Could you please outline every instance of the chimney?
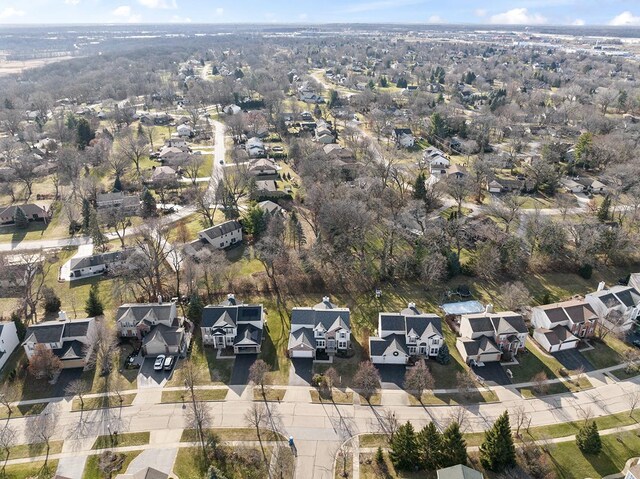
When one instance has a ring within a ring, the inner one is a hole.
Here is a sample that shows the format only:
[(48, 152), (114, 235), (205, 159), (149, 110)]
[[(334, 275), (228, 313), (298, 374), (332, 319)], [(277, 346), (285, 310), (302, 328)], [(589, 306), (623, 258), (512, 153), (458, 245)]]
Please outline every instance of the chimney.
[(408, 304), (408, 308), (410, 309), (414, 309), (416, 308), (416, 304), (412, 302), (409, 302)]
[(603, 281), (599, 282), (598, 286), (597, 291), (601, 291), (605, 289), (605, 283), (606, 282)]
[(329, 296), (324, 296), (322, 300), (324, 304), (325, 303), (330, 303), (330, 299)]
[(160, 293), (157, 297), (158, 304), (162, 304), (163, 300), (162, 296)]
[(235, 295), (233, 293), (229, 293), (227, 296), (228, 301), (229, 300), (233, 300), (235, 299)]
[(485, 313), (490, 314), (488, 313), (493, 313), (493, 304), (490, 303), (486, 305), (485, 309)]
[(67, 321), (68, 319), (66, 312), (61, 310), (58, 314), (58, 320), (61, 321)]

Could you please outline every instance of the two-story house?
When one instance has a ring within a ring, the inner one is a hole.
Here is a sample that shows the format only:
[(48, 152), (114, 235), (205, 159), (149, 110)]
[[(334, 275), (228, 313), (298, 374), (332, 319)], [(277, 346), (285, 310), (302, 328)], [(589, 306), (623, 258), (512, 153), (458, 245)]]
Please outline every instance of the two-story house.
[(145, 356), (156, 356), (161, 354), (178, 355), (184, 355), (191, 339), (191, 329), (189, 323), (177, 315), (176, 304), (172, 302), (163, 302), (160, 296), (157, 303), (134, 303), (124, 304), (118, 308), (116, 315), (116, 324), (121, 337), (135, 337), (142, 341), (142, 351)]
[(483, 363), (500, 361), (504, 355), (512, 357), (525, 348), (528, 330), (521, 315), (510, 311), (506, 312), (492, 313), (487, 312), (474, 314), (461, 315), (460, 336), (457, 340), (456, 346), (465, 362), (477, 365)]
[(242, 225), (236, 220), (231, 220), (209, 228), (198, 233), (200, 239), (210, 244), (217, 249), (223, 249), (242, 241)]
[(378, 321), (378, 335), (369, 338), (369, 346), (371, 359), (374, 364), (406, 364), (411, 356), (433, 357), (437, 356), (441, 347), (444, 343), (444, 337), (442, 331), (441, 320), (437, 315), (421, 313), (414, 303), (409, 303), (407, 308), (403, 309), (400, 313), (380, 313)]
[(581, 339), (592, 337), (595, 333), (595, 329), (599, 318), (595, 311), (587, 301), (578, 299), (534, 307), (532, 311), (531, 320), (534, 330), (533, 337), (547, 352), (554, 352), (576, 348)]
[(233, 348), (235, 354), (256, 354), (260, 352), (263, 338), (264, 322), (264, 313), (262, 305), (251, 305), (238, 302), (233, 294), (229, 294), (227, 300), (217, 305), (208, 305), (203, 309), (201, 325), (202, 338), (204, 346), (212, 346), (217, 349)]
[(10, 356), (20, 343), (18, 338), (16, 324), (12, 321), (4, 321), (0, 323), (0, 370), (2, 369)]
[(48, 321), (30, 326), (27, 330), (23, 346), (27, 357), (30, 361), (37, 349), (36, 345), (42, 345), (53, 352), (60, 359), (62, 368), (86, 368), (87, 360), (91, 354), (91, 337), (96, 324), (94, 318), (90, 318), (70, 321), (61, 310), (58, 321)]
[(591, 306), (597, 315), (602, 325), (616, 333), (626, 332), (633, 327), (640, 314), (640, 293), (634, 287), (617, 285), (606, 290), (602, 283), (598, 291), (586, 295), (585, 299)]
[(290, 358), (315, 358), (318, 352), (323, 352), (329, 355), (345, 352), (351, 347), (350, 310), (346, 308), (340, 308), (331, 302), (329, 297), (323, 297), (323, 301), (311, 307), (292, 308), (291, 323), (291, 330), (288, 343), (288, 353)]

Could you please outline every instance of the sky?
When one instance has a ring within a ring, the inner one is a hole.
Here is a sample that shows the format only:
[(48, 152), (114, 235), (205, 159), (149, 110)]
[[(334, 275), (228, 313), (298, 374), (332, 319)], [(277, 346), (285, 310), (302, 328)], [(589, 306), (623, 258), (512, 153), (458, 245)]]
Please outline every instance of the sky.
[(0, 24), (133, 23), (407, 23), (458, 23), (532, 25), (548, 24), (555, 25), (603, 25), (640, 26), (640, 0), (386, 0), (230, 0), (0, 0)]

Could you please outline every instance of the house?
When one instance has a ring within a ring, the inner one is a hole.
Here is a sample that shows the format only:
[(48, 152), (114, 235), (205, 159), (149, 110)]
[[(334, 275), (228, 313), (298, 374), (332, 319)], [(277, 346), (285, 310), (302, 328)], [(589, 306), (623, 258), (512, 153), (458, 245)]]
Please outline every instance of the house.
[(151, 467), (147, 467), (140, 470), (133, 474), (119, 474), (116, 479), (168, 479), (169, 475), (166, 473), (158, 470)]
[(90, 318), (70, 321), (62, 310), (57, 321), (47, 321), (31, 326), (27, 329), (23, 346), (28, 359), (30, 360), (36, 351), (36, 345), (40, 344), (49, 349), (60, 359), (62, 368), (83, 368), (87, 367), (87, 361), (91, 354), (91, 337), (96, 324), (94, 318)]
[(179, 148), (184, 150), (188, 150), (188, 145), (185, 139), (183, 138), (173, 138), (165, 140), (164, 147), (169, 147), (167, 148), (174, 147)]
[(633, 327), (640, 313), (640, 293), (634, 287), (617, 285), (605, 290), (602, 283), (600, 289), (595, 292), (587, 294), (584, 298), (591, 306), (604, 326), (617, 333), (627, 331)]
[(182, 318), (178, 317), (175, 302), (163, 302), (160, 296), (157, 303), (130, 303), (121, 305), (118, 309), (116, 315), (116, 323), (120, 337), (134, 337), (142, 341), (142, 351), (144, 356), (156, 356), (161, 354), (170, 355), (185, 355), (191, 336), (189, 324)]
[(468, 175), (468, 172), (464, 166), (453, 164), (447, 171), (447, 173), (446, 173), (448, 177), (452, 177), (458, 179), (462, 179)]
[(257, 203), (257, 207), (261, 209), (265, 213), (272, 216), (281, 215), (285, 214), (285, 210), (276, 203), (269, 200), (268, 200)]
[(287, 192), (283, 190), (279, 190), (276, 180), (259, 180), (255, 182), (255, 191), (253, 194), (254, 197), (259, 198), (269, 197), (270, 198), (277, 198), (285, 196)]
[(586, 177), (582, 177), (575, 181), (583, 186), (583, 191), (594, 194), (605, 194), (609, 191), (607, 185), (596, 179), (596, 180)]
[(410, 128), (394, 128), (393, 133), (393, 137), (396, 143), (399, 147), (410, 148), (415, 145), (415, 139)]
[(290, 358), (316, 358), (319, 351), (331, 356), (340, 353), (346, 353), (351, 345), (350, 312), (349, 308), (339, 308), (331, 302), (329, 297), (324, 297), (321, 302), (312, 307), (305, 307), (293, 308), (291, 319), (291, 329), (288, 344), (288, 353)]
[(587, 300), (573, 299), (568, 301), (533, 307), (531, 315), (531, 322), (534, 328), (533, 338), (547, 351), (553, 352), (576, 348), (581, 339), (592, 337), (595, 333), (595, 328), (598, 320), (598, 316)]
[(125, 195), (124, 192), (118, 191), (119, 192), (99, 193), (96, 196), (96, 205), (97, 209), (104, 209), (116, 207), (129, 211), (137, 209), (140, 205), (139, 197), (135, 195)]
[(123, 250), (81, 257), (74, 257), (70, 259), (69, 264), (70, 271), (68, 280), (73, 281), (78, 279), (101, 275), (116, 267), (124, 265), (132, 249)]
[(250, 157), (259, 157), (265, 155), (265, 149), (264, 144), (262, 140), (256, 137), (252, 137), (247, 140), (245, 145), (245, 149), (247, 153)]
[[(0, 276), (0, 297), (7, 296), (6, 293), (12, 293), (17, 288), (22, 288), (27, 285), (29, 279), (40, 269), (40, 264), (36, 264), (32, 265), (21, 262), (8, 262), (2, 261), (0, 265), (2, 273)], [(11, 294), (7, 295), (11, 298)]]
[(585, 191), (586, 190), (585, 186), (570, 178), (567, 178), (562, 180), (562, 184), (566, 191), (570, 193), (581, 193)]
[(501, 361), (503, 355), (515, 356), (519, 351), (524, 350), (528, 331), (522, 315), (510, 311), (497, 313), (490, 313), (486, 311), (482, 313), (461, 315), (460, 336), (456, 342), (456, 346), (465, 362), (477, 365), (487, 362)]
[(488, 183), (487, 188), (490, 193), (500, 193), (504, 190), (504, 186), (496, 180), (493, 180)]
[(409, 303), (407, 308), (398, 313), (380, 313), (378, 321), (378, 336), (369, 338), (369, 345), (371, 360), (374, 364), (406, 364), (411, 356), (433, 357), (437, 356), (444, 341), (444, 336), (442, 332), (441, 320), (437, 315), (421, 313), (414, 303)]
[(47, 222), (51, 218), (50, 212), (39, 206), (34, 204), (20, 204), (22, 205), (0, 206), (0, 224), (13, 224), (14, 222), (16, 213), (19, 207), (25, 215), (29, 221), (43, 221)]
[(209, 243), (217, 249), (222, 249), (238, 243), (242, 241), (242, 225), (236, 220), (230, 220), (214, 226), (199, 232), (198, 235), (201, 240)]
[(151, 176), (152, 182), (158, 182), (174, 180), (176, 179), (177, 175), (176, 171), (172, 168), (168, 166), (159, 166), (153, 168), (152, 177)]
[(179, 124), (176, 129), (178, 136), (184, 138), (188, 137), (192, 137), (194, 134), (193, 130), (190, 125), (183, 124)]
[(264, 326), (264, 313), (262, 305), (249, 305), (238, 302), (233, 294), (229, 294), (226, 301), (215, 306), (209, 305), (203, 309), (201, 325), (202, 338), (204, 346), (212, 346), (216, 349), (234, 348), (234, 354), (255, 354), (260, 353)]
[(437, 470), (437, 479), (483, 479), (483, 474), (467, 466), (461, 464)]
[(335, 142), (335, 136), (332, 132), (329, 125), (325, 122), (320, 121), (317, 125), (315, 131), (315, 140), (320, 143), (325, 144), (330, 144)]
[(249, 162), (248, 173), (254, 176), (272, 176), (277, 174), (277, 170), (278, 168), (274, 160), (266, 158), (261, 158)]
[(4, 321), (0, 323), (0, 369), (1, 371), (10, 356), (20, 343), (18, 338), (16, 326), (13, 321)]

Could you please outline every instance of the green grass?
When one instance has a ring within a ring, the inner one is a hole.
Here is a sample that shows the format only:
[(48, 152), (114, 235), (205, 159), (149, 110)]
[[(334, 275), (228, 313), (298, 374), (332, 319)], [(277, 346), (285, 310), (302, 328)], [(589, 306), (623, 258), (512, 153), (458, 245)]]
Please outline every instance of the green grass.
[[(133, 402), (137, 394), (121, 394), (122, 403), (117, 395), (89, 398), (84, 398), (84, 411), (98, 409), (130, 406)], [(74, 398), (72, 405), (72, 411), (78, 411), (82, 410), (81, 402), (78, 398)]]
[(624, 357), (622, 356), (626, 350), (631, 349), (632, 348), (612, 335), (607, 335), (603, 341), (592, 340), (591, 343), (594, 349), (583, 351), (582, 353), (596, 369), (602, 369), (624, 363)]
[(640, 374), (640, 369), (636, 367), (631, 369), (630, 371), (627, 371), (625, 367), (617, 370), (611, 371), (612, 375), (619, 380), (625, 380), (630, 379), (636, 377)]
[(275, 401), (280, 402), (284, 397), (286, 393), (286, 389), (277, 389), (266, 387), (263, 392), (260, 387), (255, 387), (253, 391), (253, 401), (262, 401), (264, 400), (273, 402)]
[(25, 405), (12, 406), (12, 412), (10, 416), (6, 407), (1, 406), (0, 419), (4, 419), (9, 417), (14, 418), (34, 415), (38, 415), (44, 410), (48, 403), (36, 403)]
[(539, 392), (533, 387), (528, 387), (518, 388), (518, 390), (521, 394), (523, 398), (527, 399), (531, 398), (571, 392), (576, 392), (592, 388), (593, 386), (591, 382), (585, 376), (576, 381), (570, 380), (548, 384), (545, 390)]
[(391, 461), (388, 453), (384, 451), (384, 462), (381, 464), (377, 464), (375, 460), (375, 454), (371, 453), (363, 453), (359, 455), (360, 467), (360, 479), (378, 479), (382, 478), (387, 479), (423, 479), (436, 476), (429, 476), (425, 471), (407, 472), (401, 471), (403, 472), (396, 471)]
[(332, 391), (331, 397), (325, 397), (324, 395), (320, 394), (318, 390), (314, 389), (310, 390), (311, 399), (313, 403), (326, 403), (333, 404), (331, 403), (342, 404), (353, 404), (353, 393), (349, 392), (345, 392), (338, 390), (334, 388)]
[(58, 466), (58, 460), (49, 460), (46, 465), (46, 469), (44, 461), (40, 461), (24, 464), (8, 465), (5, 470), (4, 479), (24, 479), (42, 477), (53, 477)]
[(359, 438), (359, 444), (360, 448), (384, 447), (388, 446), (387, 436), (383, 434), (362, 434)]
[[(102, 479), (106, 477), (99, 469), (100, 454), (88, 456), (83, 473), (82, 479)], [(129, 465), (142, 451), (131, 451), (116, 454), (124, 456), (123, 462), (119, 470), (111, 477), (115, 477), (119, 473), (124, 473), (127, 469)]]
[[(239, 427), (237, 428), (215, 428), (206, 430), (210, 434), (215, 434), (220, 441), (257, 441), (258, 439), (255, 428)], [(187, 443), (200, 441), (199, 440), (196, 429), (185, 429), (182, 433), (180, 442), (187, 442)], [(284, 440), (284, 437), (280, 434), (264, 428), (261, 432), (262, 441)]]
[(373, 406), (377, 406), (381, 405), (381, 394), (379, 393), (374, 393), (368, 400), (363, 396), (359, 393), (360, 399), (360, 404), (362, 405), (369, 406), (369, 405)]
[[(223, 389), (195, 389), (196, 401), (224, 401), (229, 390), (225, 388)], [(175, 391), (163, 391), (161, 402), (164, 403), (181, 403), (190, 400), (190, 395), (188, 392), (181, 390)]]
[(473, 391), (467, 396), (465, 396), (460, 393), (442, 393), (434, 394), (430, 392), (428, 393), (424, 393), (422, 397), (422, 404), (414, 395), (408, 395), (410, 405), (416, 406), (427, 405), (433, 406), (434, 405), (458, 405), (482, 403), (498, 402), (498, 396), (492, 391)]
[[(117, 436), (117, 440), (116, 447), (122, 447), (146, 445), (149, 444), (150, 436), (150, 432), (138, 432), (134, 433), (119, 433)], [(104, 449), (113, 447), (111, 440), (111, 436), (107, 435), (102, 435), (97, 437), (92, 447), (93, 450)]]
[[(222, 469), (225, 477), (233, 478), (254, 479), (260, 479), (268, 477), (268, 473), (265, 469), (264, 461), (259, 461), (250, 465), (248, 460), (244, 459), (246, 457), (261, 457), (262, 454), (259, 448), (235, 447), (231, 450), (223, 447), (222, 451), (228, 458), (224, 464), (214, 463), (217, 467)], [(173, 470), (178, 479), (189, 479), (203, 477), (210, 463), (204, 464), (202, 462), (200, 450), (195, 448), (181, 448), (178, 452)], [(271, 447), (265, 447), (265, 452), (267, 457), (271, 457), (272, 451)], [(231, 458), (230, 454), (235, 454)]]
[[(46, 443), (36, 443), (34, 444), (29, 444), (17, 445), (10, 448), (9, 456), (9, 460), (23, 458), (27, 458), (43, 456), (46, 454)], [(62, 452), (63, 440), (57, 441), (50, 441), (50, 449), (49, 453), (50, 455)], [(3, 449), (0, 453), (0, 459), (1, 461), (5, 460), (6, 453)]]
[[(216, 359), (218, 350), (211, 347), (203, 347), (200, 329), (197, 327), (192, 341), (193, 346), (191, 356), (191, 360), (198, 368), (196, 385), (222, 385), (230, 381), (234, 360), (232, 359)], [(183, 365), (183, 361), (178, 361), (177, 365), (170, 380), (166, 383), (168, 387), (184, 387), (184, 379), (182, 369)]]
[[(558, 438), (570, 436), (576, 434), (585, 421), (574, 421), (544, 426), (533, 427), (525, 432), (529, 437), (536, 440), (552, 438)], [(634, 411), (633, 416), (628, 412), (593, 418), (597, 425), (599, 430), (609, 429), (637, 424), (640, 422), (640, 411)]]
[(526, 347), (525, 351), (519, 353), (517, 357), (518, 365), (508, 366), (513, 375), (512, 382), (517, 383), (529, 382), (538, 372), (544, 372), (550, 380), (559, 374), (553, 370), (562, 367), (560, 363), (556, 364), (557, 362), (554, 358), (544, 356), (535, 346), (531, 344), (532, 341), (530, 337), (526, 343)]
[(635, 433), (628, 432), (617, 435), (602, 436), (602, 450), (598, 455), (594, 456), (583, 454), (573, 441), (550, 445), (549, 450), (549, 455), (556, 468), (558, 475), (561, 479), (583, 479), (587, 477), (597, 478), (620, 472), (623, 468), (627, 460), (633, 457), (637, 457), (640, 450), (640, 439)]

